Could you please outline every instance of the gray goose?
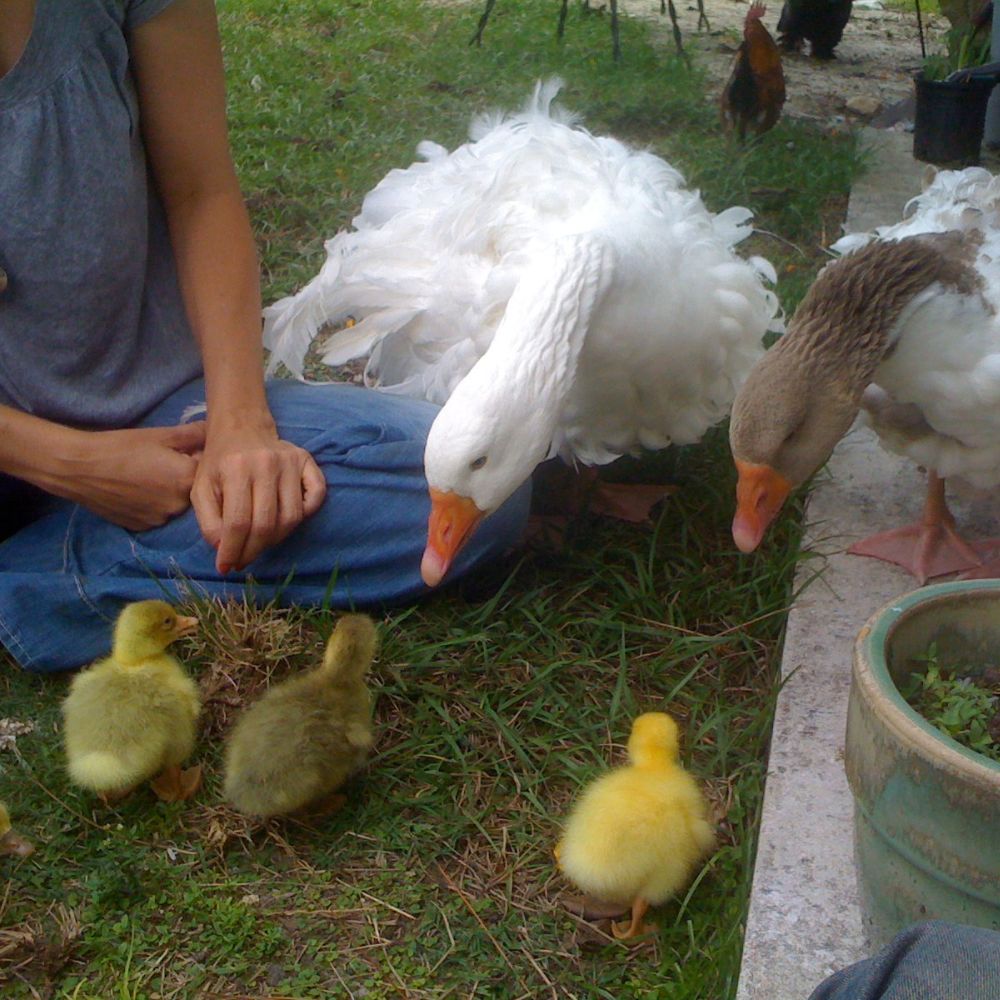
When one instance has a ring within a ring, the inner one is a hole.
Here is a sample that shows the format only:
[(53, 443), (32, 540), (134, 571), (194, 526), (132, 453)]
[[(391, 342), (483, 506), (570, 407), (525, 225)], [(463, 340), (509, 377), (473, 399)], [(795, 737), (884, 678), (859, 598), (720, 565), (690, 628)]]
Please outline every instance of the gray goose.
[[(945, 478), (958, 478), (982, 490), (1000, 484), (1000, 265), (1000, 183), (984, 170), (939, 173), (929, 188), (912, 203), (914, 210), (906, 222), (875, 232), (874, 241), (825, 266), (792, 318), (787, 332), (753, 369), (734, 401), (730, 430), (731, 449), (739, 475), (733, 537), (742, 552), (754, 551), (788, 495), (822, 466), (861, 410), (887, 449), (906, 455), (928, 470), (928, 489), (922, 517), (917, 523), (881, 533), (852, 546), (849, 551), (897, 563), (920, 580), (961, 570), (973, 576), (1000, 576), (1000, 559), (992, 558), (1000, 539), (968, 543), (958, 532), (945, 499)], [(840, 246), (846, 250), (871, 237), (849, 237)]]

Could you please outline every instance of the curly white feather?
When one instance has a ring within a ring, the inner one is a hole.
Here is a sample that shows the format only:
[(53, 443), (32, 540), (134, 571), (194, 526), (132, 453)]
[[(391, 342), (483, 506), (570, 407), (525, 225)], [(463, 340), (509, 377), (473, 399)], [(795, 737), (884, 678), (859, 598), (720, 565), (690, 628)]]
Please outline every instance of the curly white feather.
[[(572, 259), (563, 260), (563, 248), (582, 236), (580, 269), (586, 256), (604, 277), (600, 297), (587, 312), (585, 335), (569, 360), (545, 344), (557, 326), (557, 290), (540, 281), (532, 337), (514, 336), (521, 350), (573, 367), (562, 397), (545, 402), (554, 408), (551, 450), (588, 464), (607, 462), (624, 453), (695, 440), (727, 413), (737, 388), (761, 353), (764, 332), (781, 328), (776, 297), (764, 284), (776, 280), (772, 266), (760, 257), (744, 262), (732, 249), (751, 232), (751, 211), (737, 206), (713, 215), (673, 167), (651, 153), (634, 150), (611, 138), (593, 136), (553, 103), (561, 81), (539, 83), (520, 113), (476, 118), (469, 142), (449, 153), (432, 143), (421, 143), (422, 162), (389, 173), (367, 196), (351, 230), (329, 240), (324, 268), (304, 289), (265, 310), (265, 342), (271, 351), (270, 368), (281, 362), (301, 378), (304, 355), (321, 327), (353, 317), (357, 325), (333, 334), (323, 345), (323, 360), (332, 365), (366, 355), (365, 384), (446, 404), (470, 371), (492, 351), (493, 374), (501, 381), (515, 377), (515, 359), (498, 349), (499, 330), (512, 327), (508, 307), (524, 280), (559, 261), (561, 280), (577, 288)], [(587, 249), (599, 244), (607, 249), (595, 256)], [(466, 393), (463, 406), (477, 405)]]

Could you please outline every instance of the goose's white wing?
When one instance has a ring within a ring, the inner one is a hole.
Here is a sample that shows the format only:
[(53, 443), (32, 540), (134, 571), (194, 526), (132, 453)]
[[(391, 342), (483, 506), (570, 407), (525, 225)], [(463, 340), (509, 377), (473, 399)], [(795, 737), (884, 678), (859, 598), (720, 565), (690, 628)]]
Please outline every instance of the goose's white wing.
[[(491, 345), (516, 288), (578, 236), (593, 237), (610, 250), (613, 275), (593, 311), (570, 389), (561, 400), (552, 450), (589, 464), (605, 462), (626, 452), (694, 440), (727, 413), (737, 387), (761, 352), (762, 334), (776, 324), (777, 300), (764, 286), (775, 277), (765, 260), (742, 261), (731, 248), (750, 232), (748, 210), (736, 208), (713, 216), (672, 167), (653, 155), (635, 151), (610, 138), (595, 137), (549, 108), (557, 83), (540, 86), (524, 111), (513, 117), (482, 119), (473, 126), (473, 140), (449, 154), (433, 144), (421, 144), (426, 161), (390, 173), (367, 197), (352, 229), (327, 243), (328, 259), (320, 274), (301, 292), (266, 309), (265, 337), (274, 364), (281, 360), (298, 375), (307, 346), (321, 326), (353, 316), (358, 323), (327, 341), (323, 358), (332, 365), (367, 354), (366, 383), (443, 403)], [(545, 354), (545, 309), (541, 309), (536, 344), (523, 348)]]
[(549, 105), (558, 87), (555, 82), (538, 88), (523, 113), (507, 119), (476, 119), (471, 130), (476, 139), (449, 153), (435, 143), (422, 142), (417, 151), (426, 159), (405, 169), (393, 169), (367, 196), (351, 230), (339, 234), (326, 243), (327, 259), (320, 273), (301, 291), (265, 309), (264, 344), (271, 350), (270, 371), (281, 361), (298, 377), (311, 341), (325, 324), (336, 325), (352, 316), (357, 324), (327, 340), (321, 358), (332, 366), (377, 351), (365, 369), (365, 384), (389, 391), (400, 391), (441, 403), (489, 345), (512, 292), (539, 239), (559, 235), (551, 223), (559, 222), (573, 194), (558, 192), (549, 173), (551, 161), (565, 151), (565, 139), (572, 129), (549, 116)]

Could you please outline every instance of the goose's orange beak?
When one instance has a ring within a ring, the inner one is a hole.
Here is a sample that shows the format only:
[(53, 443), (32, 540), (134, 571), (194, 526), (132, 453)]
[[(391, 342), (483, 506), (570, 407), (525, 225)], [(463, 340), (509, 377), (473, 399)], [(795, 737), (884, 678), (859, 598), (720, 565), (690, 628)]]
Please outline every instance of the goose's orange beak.
[(429, 518), (427, 543), (421, 564), (421, 577), (429, 587), (435, 587), (441, 582), (455, 558), (485, 514), (470, 499), (451, 492), (444, 492), (430, 487), (431, 509)]
[(769, 525), (779, 511), (791, 489), (791, 483), (770, 466), (748, 463), (736, 460), (735, 464), (739, 474), (737, 489), (737, 508), (732, 525), (732, 535), (737, 546), (744, 554), (754, 551), (760, 543)]

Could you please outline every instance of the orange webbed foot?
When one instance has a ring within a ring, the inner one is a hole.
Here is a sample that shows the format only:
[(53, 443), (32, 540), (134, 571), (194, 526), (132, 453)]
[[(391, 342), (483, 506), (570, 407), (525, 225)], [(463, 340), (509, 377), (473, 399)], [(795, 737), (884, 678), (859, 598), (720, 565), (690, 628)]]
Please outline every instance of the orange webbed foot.
[(131, 794), (135, 790), (133, 786), (124, 789), (104, 791), (98, 793), (98, 797), (104, 807), (111, 808)]
[(650, 522), (652, 509), (666, 497), (676, 492), (677, 486), (662, 484), (634, 484), (599, 482), (595, 488), (591, 502), (592, 512), (632, 523), (642, 524)]
[(648, 904), (646, 900), (638, 898), (632, 903), (631, 914), (631, 920), (627, 925), (621, 924), (612, 924), (612, 932), (615, 938), (621, 941), (627, 941), (654, 932), (656, 928), (652, 925), (643, 924), (643, 919), (648, 909)]
[(593, 467), (570, 468), (555, 461), (538, 466), (533, 475), (534, 490), (532, 501), (532, 514), (546, 518), (545, 525), (558, 533), (564, 530), (569, 516), (576, 515), (586, 509), (595, 514), (635, 523), (650, 522), (652, 507), (677, 490), (676, 485), (614, 483), (602, 481)]
[(150, 782), (151, 788), (160, 800), (166, 802), (173, 802), (184, 801), (192, 797), (200, 787), (202, 779), (202, 766), (199, 764), (187, 770), (182, 770), (176, 765), (169, 766)]
[(921, 520), (917, 523), (874, 535), (849, 547), (848, 553), (877, 558), (900, 566), (916, 577), (921, 585), (929, 578), (958, 572), (979, 570), (989, 556), (993, 556), (1000, 539), (994, 539), (970, 544), (959, 533), (945, 498), (945, 480), (931, 469), (927, 475), (927, 491)]
[(977, 572), (983, 566), (987, 556), (995, 552), (1000, 540), (996, 539), (969, 544), (948, 524), (915, 524), (877, 534), (852, 545), (847, 549), (850, 554), (872, 557), (898, 565), (910, 573), (922, 584), (928, 579), (963, 571)]
[(334, 814), (344, 808), (348, 801), (347, 795), (337, 792), (333, 792), (297, 810), (296, 814), (313, 819), (320, 819)]

